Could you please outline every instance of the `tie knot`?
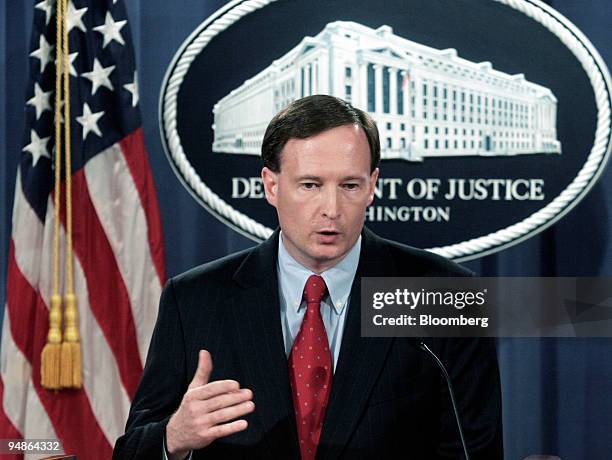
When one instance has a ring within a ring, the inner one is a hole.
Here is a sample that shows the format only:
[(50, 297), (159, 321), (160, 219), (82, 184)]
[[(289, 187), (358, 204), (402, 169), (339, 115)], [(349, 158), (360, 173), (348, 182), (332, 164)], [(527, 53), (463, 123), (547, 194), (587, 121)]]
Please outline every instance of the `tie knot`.
[(321, 300), (327, 292), (327, 287), (324, 280), (321, 276), (317, 275), (311, 275), (308, 279), (305, 286), (304, 293), (305, 298), (307, 303), (315, 302), (319, 304)]

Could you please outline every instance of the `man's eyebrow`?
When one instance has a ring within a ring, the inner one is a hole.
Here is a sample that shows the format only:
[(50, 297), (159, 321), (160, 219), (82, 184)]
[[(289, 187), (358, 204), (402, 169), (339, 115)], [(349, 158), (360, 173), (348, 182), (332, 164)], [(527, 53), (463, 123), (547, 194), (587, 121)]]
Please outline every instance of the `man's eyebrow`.
[[(296, 180), (299, 181), (309, 180), (314, 181), (320, 181), (322, 180), (320, 176), (312, 175), (301, 175), (303, 176), (298, 176)], [(342, 178), (341, 179), (342, 182), (349, 181), (358, 181), (363, 182), (366, 180), (361, 176), (354, 176), (350, 175), (352, 176), (346, 176)]]
[(319, 181), (322, 179), (318, 176), (312, 175), (301, 175), (303, 176), (298, 176), (297, 179), (298, 181), (309, 180), (315, 181)]

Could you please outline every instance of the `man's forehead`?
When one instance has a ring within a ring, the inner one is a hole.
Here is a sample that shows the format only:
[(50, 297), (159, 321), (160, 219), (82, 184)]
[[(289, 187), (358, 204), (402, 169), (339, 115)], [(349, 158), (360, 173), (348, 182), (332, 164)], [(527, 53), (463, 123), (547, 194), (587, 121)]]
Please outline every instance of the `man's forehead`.
[(357, 124), (349, 124), (329, 129), (312, 136), (304, 138), (290, 138), (282, 150), (279, 158), (281, 169), (284, 164), (288, 164), (296, 166), (323, 163), (330, 167), (334, 166), (334, 162), (345, 163), (344, 167), (351, 165), (359, 169), (360, 163), (367, 163), (369, 171), (370, 155), (370, 148), (367, 137), (362, 127)]
[(359, 123), (351, 123), (342, 125), (330, 127), (306, 137), (290, 137), (285, 144), (285, 146), (291, 142), (298, 142), (313, 141), (334, 135), (348, 139), (355, 138), (363, 138), (367, 141), (367, 137), (364, 129)]

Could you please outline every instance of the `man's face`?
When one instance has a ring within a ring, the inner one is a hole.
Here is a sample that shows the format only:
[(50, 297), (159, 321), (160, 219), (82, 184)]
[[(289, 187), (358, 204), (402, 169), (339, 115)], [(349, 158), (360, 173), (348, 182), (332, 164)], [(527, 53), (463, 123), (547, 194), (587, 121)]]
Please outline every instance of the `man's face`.
[(321, 272), (337, 264), (347, 253), (356, 242), (364, 224), (366, 207), (373, 201), (375, 185), (379, 171), (370, 172), (370, 148), (363, 128), (356, 124), (337, 127), (305, 139), (289, 139), (281, 153), (280, 172), (276, 173), (265, 167), (261, 171), (268, 202), (277, 209), (278, 218), (283, 234), (283, 242), (287, 250), (298, 262), (317, 273)]

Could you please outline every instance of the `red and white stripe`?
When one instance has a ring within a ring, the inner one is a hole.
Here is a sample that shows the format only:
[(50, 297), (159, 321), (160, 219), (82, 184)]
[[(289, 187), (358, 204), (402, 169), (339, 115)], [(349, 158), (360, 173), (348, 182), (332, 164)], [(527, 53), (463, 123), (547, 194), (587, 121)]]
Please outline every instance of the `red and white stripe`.
[[(17, 176), (7, 286), (7, 300), (0, 352), (0, 438), (56, 438), (62, 441), (66, 452), (88, 459), (109, 459), (115, 441), (123, 432), (130, 405), (140, 378), (155, 320), (164, 276), (163, 246), (158, 207), (142, 136), (139, 129), (88, 162), (85, 167), (73, 174), (73, 230), (75, 291), (77, 295), (83, 364), (83, 390), (47, 391), (40, 386), (40, 354), (46, 341), (49, 301), (52, 291), (53, 202), (50, 195), (44, 225), (23, 195), (19, 172)], [(59, 250), (62, 255), (65, 247), (64, 215), (63, 211)], [(59, 275), (63, 283), (65, 273), (63, 261)]]

